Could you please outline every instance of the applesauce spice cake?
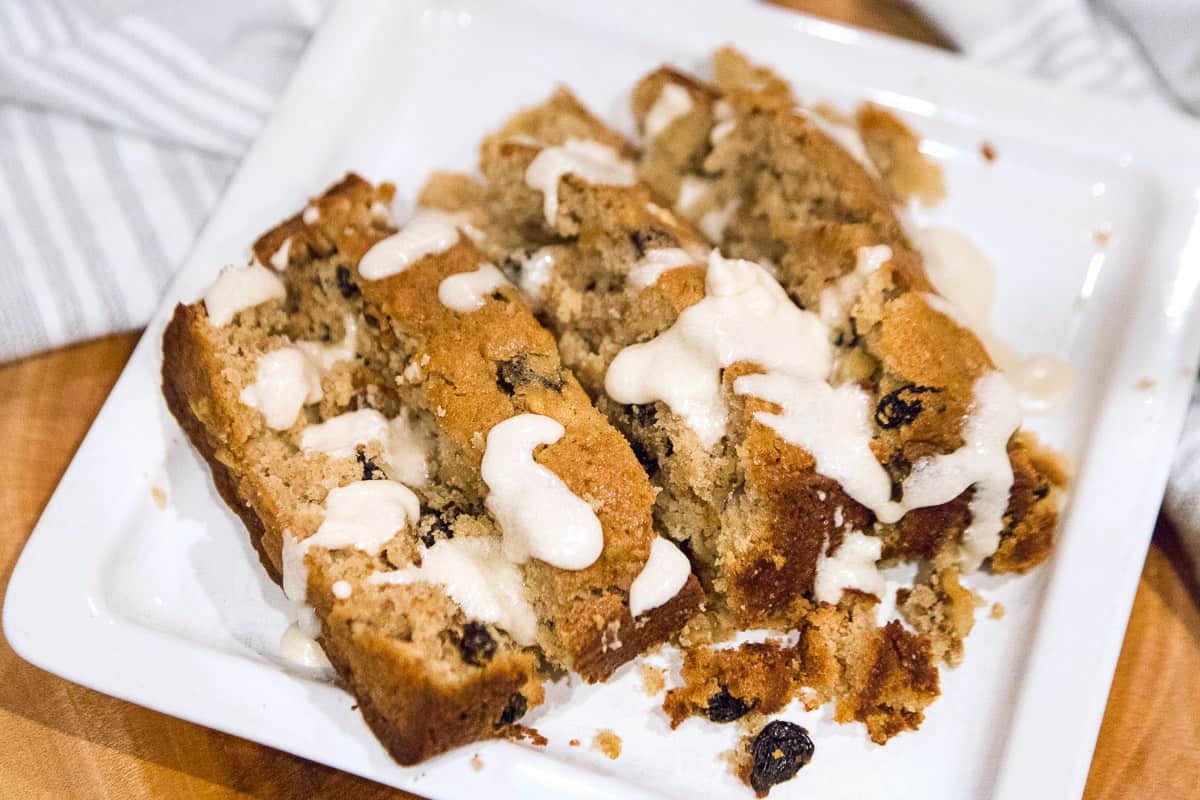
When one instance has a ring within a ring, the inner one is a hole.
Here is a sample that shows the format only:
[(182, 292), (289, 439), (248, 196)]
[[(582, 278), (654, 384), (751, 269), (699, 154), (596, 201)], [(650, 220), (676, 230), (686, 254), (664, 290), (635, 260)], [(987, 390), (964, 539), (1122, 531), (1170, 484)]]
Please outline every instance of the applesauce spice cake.
[(224, 271), (200, 303), (179, 306), (164, 336), (163, 388), (168, 405), (210, 466), (222, 496), (244, 521), (266, 569), (297, 605), (300, 623), (286, 634), (283, 646), (316, 663), (326, 655), (375, 732), (397, 760), (408, 765), (472, 740), (515, 733), (518, 719), (543, 700), (542, 682), (550, 671), (569, 668), (591, 681), (605, 679), (617, 666), (672, 635), (696, 610), (702, 594), (683, 554), (651, 529), (652, 488), (633, 454), (559, 362), (553, 340), (460, 229), (474, 232), (465, 221), (432, 211), (397, 231), (386, 216), (393, 189), (351, 176), (256, 242), (254, 263)]
[[(958, 664), (980, 600), (959, 578), (982, 567), (1021, 573), (1048, 557), (1065, 476), (1057, 458), (1023, 430), (1015, 392), (982, 343), (931, 285), (897, 208), (902, 202), (935, 202), (944, 193), (939, 169), (920, 155), (918, 138), (885, 110), (866, 105), (854, 115), (799, 105), (784, 80), (724, 49), (709, 84), (665, 66), (642, 79), (631, 94), (641, 147), (609, 129), (566, 90), (510, 119), (480, 146), (483, 179), (436, 172), (422, 190), (415, 215), (397, 230), (386, 214), (392, 191), (352, 176), (256, 242), (254, 263), (222, 273), (202, 302), (179, 307), (164, 339), (164, 390), (170, 407), (209, 463), (221, 493), (245, 521), (265, 566), (297, 604), (299, 620), (286, 642), (316, 661), (325, 653), (390, 751), (406, 765), (472, 739), (517, 734), (520, 716), (543, 700), (543, 681), (569, 669), (594, 682), (664, 640), (684, 647), (681, 681), (663, 700), (673, 728), (693, 715), (740, 726), (747, 735), (732, 756), (736, 773), (761, 795), (795, 775), (815, 751), (805, 729), (771, 717), (796, 700), (810, 710), (832, 702), (836, 720), (861, 722), (876, 743), (919, 726), (939, 691), (938, 663)], [(919, 579), (896, 595), (901, 620), (879, 621), (886, 564), (918, 561)], [(747, 628), (790, 634), (734, 647), (720, 643)]]

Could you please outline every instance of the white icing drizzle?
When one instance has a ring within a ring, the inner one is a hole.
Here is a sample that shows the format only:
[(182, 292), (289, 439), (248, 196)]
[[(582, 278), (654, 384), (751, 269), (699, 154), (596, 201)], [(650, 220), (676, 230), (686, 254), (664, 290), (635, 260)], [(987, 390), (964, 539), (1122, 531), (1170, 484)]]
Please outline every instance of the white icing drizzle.
[(690, 174), (684, 176), (681, 182), (675, 205), (688, 219), (693, 217), (698, 207), (712, 188), (712, 182), (708, 180)]
[(402, 272), (414, 263), (427, 256), (447, 251), (458, 241), (461, 229), (469, 227), (466, 213), (452, 213), (437, 209), (422, 208), (396, 233), (375, 244), (362, 258), (359, 264), (359, 272), (367, 280), (378, 280)]
[(858, 129), (854, 126), (836, 121), (818, 112), (801, 107), (797, 107), (796, 112), (809, 121), (850, 155), (873, 177), (879, 177), (878, 169), (871, 159)]
[(329, 371), (337, 362), (353, 359), (357, 353), (357, 337), (358, 327), (357, 318), (351, 314), (346, 314), (343, 319), (344, 325), (344, 335), (341, 342), (334, 344), (328, 344), (316, 341), (295, 341), (295, 346), (303, 352), (323, 373)]
[(546, 148), (540, 151), (527, 168), (524, 176), (526, 185), (543, 193), (543, 213), (548, 224), (553, 226), (556, 220), (558, 204), (558, 184), (563, 175), (572, 174), (594, 185), (632, 185), (636, 180), (634, 168), (630, 161), (621, 157), (614, 149), (595, 141), (570, 139), (560, 146)]
[(920, 230), (916, 237), (923, 254), (926, 273), (940, 296), (927, 295), (926, 299), (934, 308), (975, 333), (996, 365), (1007, 374), (1017, 391), (1022, 409), (1030, 413), (1046, 413), (1061, 407), (1070, 394), (1072, 382), (1072, 366), (1062, 358), (1047, 354), (1023, 357), (994, 333), (991, 320), (995, 289), (994, 272), (985, 255), (964, 235), (954, 230), (933, 227)]
[(651, 544), (650, 554), (642, 570), (631, 585), (629, 596), (630, 612), (634, 618), (650, 610), (659, 607), (677, 595), (686, 583), (691, 573), (690, 562), (674, 543), (662, 537), (656, 537)]
[(644, 126), (646, 138), (652, 140), (662, 132), (673, 122), (690, 111), (694, 106), (690, 93), (683, 87), (677, 84), (668, 82), (663, 85), (655, 102), (644, 117)]
[(832, 357), (827, 331), (815, 314), (797, 308), (763, 266), (748, 261), (724, 258), (715, 249), (710, 255), (706, 281), (706, 298), (683, 311), (672, 327), (650, 341), (625, 347), (612, 362), (605, 377), (605, 391), (619, 403), (643, 403), (661, 399), (689, 425), (706, 447), (714, 445), (724, 434), (728, 413), (721, 393), (720, 370), (740, 361), (754, 362), (767, 370), (803, 378), (824, 380), (830, 369)]
[(316, 672), (321, 678), (332, 679), (336, 674), (324, 651), (316, 640), (301, 629), (298, 623), (292, 623), (285, 630), (281, 637), (279, 645), (279, 655), (286, 662), (307, 671)]
[(537, 628), (537, 616), (525, 597), (521, 569), (502, 556), (500, 543), (491, 538), (471, 537), (437, 541), (433, 547), (422, 550), (420, 567), (412, 566), (392, 572), (375, 573), (369, 579), (372, 584), (399, 584), (424, 583), (442, 586), (449, 597), (460, 606), (468, 617), (503, 628), (518, 644), (525, 646), (534, 644)]
[(724, 205), (709, 211), (702, 215), (697, 224), (701, 231), (711, 242), (720, 242), (727, 226), (740, 205), (740, 198), (735, 196), (729, 199)]
[(311, 225), (318, 221), (320, 217), (320, 210), (314, 206), (310, 205), (305, 207), (302, 214), (302, 222), (306, 225)]
[(487, 295), (499, 288), (510, 284), (502, 272), (490, 263), (481, 263), (475, 271), (457, 273), (446, 277), (439, 283), (438, 296), (441, 303), (452, 310), (462, 313), (470, 313), (478, 310), (485, 305)]
[(295, 347), (285, 346), (262, 355), (257, 364), (255, 382), (245, 387), (240, 394), (240, 400), (247, 405), (260, 411), (268, 427), (277, 430), (285, 430), (291, 427), (303, 406), (320, 401), (323, 396), (319, 371), (305, 353)]
[(836, 604), (845, 589), (854, 589), (883, 598), (886, 583), (876, 564), (882, 556), (882, 539), (855, 531), (846, 532), (836, 552), (831, 556), (822, 552), (818, 561), (814, 587), (814, 596), (820, 602)]
[(290, 251), (292, 237), (287, 237), (275, 252), (270, 256), (269, 261), (270, 265), (277, 271), (285, 271), (289, 263)]
[(860, 247), (856, 252), (856, 268), (839, 279), (836, 284), (822, 290), (819, 300), (819, 312), (823, 323), (832, 326), (837, 326), (845, 323), (852, 307), (870, 275), (892, 258), (893, 252), (887, 244), (868, 247)]
[(278, 277), (256, 262), (245, 266), (224, 268), (204, 296), (203, 300), (210, 323), (219, 328), (229, 323), (238, 312), (272, 300), (283, 299), (286, 295), (285, 287)]
[(536, 446), (556, 443), (565, 433), (563, 426), (551, 418), (535, 414), (521, 414), (497, 424), (488, 433), (480, 473), (489, 490), (485, 503), (503, 531), (503, 554), (512, 562), (523, 563), (532, 557), (563, 569), (579, 570), (589, 566), (599, 557), (604, 544), (602, 527), (591, 506), (571, 492), (558, 476), (534, 460), (533, 453)]
[(710, 132), (710, 143), (714, 146), (728, 136), (733, 130), (737, 124), (732, 107), (724, 100), (719, 100), (714, 104), (713, 111), (717, 121)]
[(391, 217), (391, 210), (388, 205), (380, 201), (373, 201), (369, 209), (372, 216), (382, 218), (390, 221)]
[(835, 388), (826, 383), (825, 376), (804, 378), (775, 373), (742, 376), (733, 383), (735, 392), (756, 397), (781, 406), (781, 413), (756, 412), (755, 419), (776, 431), (784, 440), (809, 452), (817, 462), (816, 468), (819, 473), (838, 482), (853, 499), (875, 511), (883, 522), (895, 522), (901, 515), (899, 507), (891, 503), (891, 479), (869, 448), (874, 431), (870, 423), (871, 404), (867, 395), (854, 384), (844, 384)]
[[(282, 559), (283, 563), (283, 588), (286, 596), (300, 607), (306, 604), (308, 573), (304, 555), (312, 548), (340, 549), (352, 547), (374, 556), (399, 532), (419, 518), (419, 501), (410, 489), (399, 483), (389, 480), (369, 480), (356, 482), (331, 490), (324, 501), (325, 517), (317, 532), (300, 541), (289, 535), (284, 536)], [(303, 615), (300, 623), (304, 627)]]
[(919, 230), (915, 237), (924, 258), (924, 268), (927, 276), (939, 294), (959, 311), (965, 319), (970, 320), (972, 328), (990, 329), (995, 290), (994, 272), (987, 258), (967, 237), (956, 231), (947, 228), (931, 227)]
[(343, 413), (322, 423), (306, 427), (301, 433), (301, 448), (305, 453), (320, 452), (335, 458), (353, 456), (357, 447), (375, 441), (379, 442), (383, 451), (383, 458), (391, 469), (390, 473), (407, 486), (423, 486), (427, 478), (426, 454), (423, 439), (402, 413), (389, 421), (375, 409), (361, 409), (357, 411)]
[(550, 247), (543, 247), (530, 254), (523, 260), (519, 279), (521, 292), (535, 307), (542, 298), (545, 288), (553, 274), (556, 260), (555, 251)]
[(817, 463), (817, 472), (837, 480), (850, 497), (873, 511), (881, 522), (894, 523), (911, 509), (947, 504), (971, 486), (975, 488), (968, 506), (973, 519), (963, 535), (961, 562), (965, 571), (974, 571), (998, 546), (1013, 477), (1006, 444), (1021, 422), (1016, 394), (1001, 372), (991, 372), (979, 378), (974, 385), (974, 402), (961, 431), (965, 446), (951, 453), (934, 455), (917, 461), (903, 483), (901, 501), (891, 501), (891, 479), (870, 450), (869, 403), (859, 390), (847, 384), (834, 389), (822, 381), (775, 374), (742, 376), (735, 383), (735, 392), (753, 395), (780, 406), (780, 413), (757, 412), (754, 418), (775, 430), (785, 441), (810, 451)]
[(696, 256), (681, 248), (659, 248), (645, 252), (644, 256), (630, 268), (628, 279), (630, 284), (636, 288), (644, 288), (655, 284), (663, 273), (679, 267), (702, 263)]

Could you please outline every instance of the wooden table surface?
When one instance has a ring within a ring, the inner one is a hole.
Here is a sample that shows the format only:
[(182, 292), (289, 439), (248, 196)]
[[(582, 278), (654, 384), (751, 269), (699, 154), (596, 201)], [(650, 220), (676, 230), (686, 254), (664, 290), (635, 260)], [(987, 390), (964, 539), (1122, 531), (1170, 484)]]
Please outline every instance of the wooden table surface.
[[(155, 713), (63, 681), (21, 661), (0, 636), (0, 797), (47, 798), (251, 797), (262, 798), (324, 797), (401, 798), (409, 796), (297, 757)], [(1085, 793), (1087, 800), (1200, 797), (1200, 590), (1172, 531), (1161, 523), (1146, 561)], [(14, 564), (41, 511), (134, 346), (137, 333), (109, 337), (0, 367), (0, 596), (6, 589)], [(943, 45), (925, 21), (891, 0), (784, 0), (787, 5), (848, 22)]]

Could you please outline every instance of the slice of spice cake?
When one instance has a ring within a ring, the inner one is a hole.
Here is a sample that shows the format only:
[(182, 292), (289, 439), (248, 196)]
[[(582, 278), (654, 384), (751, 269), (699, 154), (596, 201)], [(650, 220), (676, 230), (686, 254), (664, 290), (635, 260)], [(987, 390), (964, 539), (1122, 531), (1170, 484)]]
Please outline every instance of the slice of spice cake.
[[(467, 508), (452, 518), (421, 504), (415, 492), (426, 486), (426, 429), (403, 411), (390, 376), (374, 370), (360, 354), (374, 347), (339, 243), (347, 234), (388, 233), (385, 208), (392, 191), (351, 177), (312, 202), (305, 214), (289, 220), (257, 242), (254, 264), (225, 270), (200, 302), (178, 306), (163, 338), (163, 391), (169, 408), (210, 467), (219, 493), (245, 524), (265, 569), (299, 607), (303, 632), (289, 629), (282, 646), (305, 648), (305, 634), (318, 637), (324, 653), (308, 644), (310, 663), (328, 657), (376, 735), (400, 764), (413, 764), (458, 745), (503, 734), (544, 696), (539, 659), (531, 648), (536, 621), (526, 603), (503, 594), (520, 581), (519, 569), (493, 557), (495, 527), (482, 508)], [(374, 576), (403, 574), (420, 562), (420, 532), (452, 529), (456, 539), (429, 550), (488, 565), (493, 571), (469, 603), (431, 582), (378, 583)]]
[(440, 210), (424, 209), (397, 233), (386, 238), (373, 236), (346, 248), (359, 261), (353, 274), (370, 316), (380, 321), (379, 336), (387, 369), (402, 377), (396, 389), (408, 409), (433, 421), (437, 481), (465, 496), (483, 498), (503, 533), (503, 554), (522, 565), (530, 599), (539, 615), (538, 642), (549, 659), (592, 681), (603, 680), (620, 665), (671, 636), (698, 610), (703, 594), (685, 557), (668, 541), (656, 536), (652, 522), (654, 491), (627, 442), (592, 405), (573, 374), (561, 363), (554, 338), (534, 317), (518, 292), (460, 228), (475, 231), (468, 221)]
[[(245, 522), (266, 569), (298, 605), (302, 627), (318, 639), (375, 732), (399, 762), (410, 765), (462, 743), (509, 733), (526, 710), (541, 703), (545, 657), (597, 679), (682, 625), (699, 602), (700, 590), (682, 558), (655, 546), (649, 523), (650, 490), (629, 449), (576, 389), (544, 410), (564, 416), (569, 439), (548, 415), (511, 413), (468, 437), (479, 453), (465, 458), (449, 424), (470, 418), (463, 397), (433, 389), (432, 402), (420, 390), (457, 346), (465, 363), (486, 343), (503, 350), (508, 366), (489, 365), (493, 386), (502, 374), (524, 384), (541, 356), (524, 348), (531, 318), (515, 300), (503, 313), (522, 335), (498, 325), (471, 335), (466, 323), (432, 352), (397, 354), (391, 314), (393, 292), (440, 306), (438, 281), (428, 298), (397, 280), (365, 281), (357, 262), (375, 241), (394, 249), (395, 230), (386, 216), (392, 190), (351, 176), (255, 243), (256, 263), (224, 272), (200, 303), (179, 307), (164, 336), (163, 387), (170, 408), (209, 464), (221, 494)], [(450, 282), (444, 294), (466, 320), (474, 314), (475, 287)], [(553, 570), (538, 561), (567, 553), (596, 560), (600, 568)], [(554, 572), (567, 572), (560, 599), (548, 602), (535, 595), (556, 580)], [(451, 248), (459, 234), (453, 224), (422, 246)], [(584, 488), (595, 507), (582, 500), (551, 470), (561, 470), (572, 486)], [(595, 479), (591, 453), (602, 453), (603, 475)], [(587, 575), (617, 582), (581, 589)], [(485, 434), (498, 446), (485, 452), (480, 442)], [(383, 296), (382, 307), (363, 299), (373, 293)], [(586, 553), (576, 545), (579, 538), (592, 540)]]
[[(633, 93), (633, 109), (646, 138), (638, 173), (664, 201), (698, 224), (728, 253), (776, 265), (779, 280), (798, 307), (810, 310), (828, 327), (836, 354), (831, 383), (857, 391), (856, 408), (823, 406), (803, 387), (770, 386), (759, 377), (760, 396), (781, 408), (773, 423), (784, 436), (813, 450), (819, 472), (838, 478), (859, 513), (869, 514), (886, 558), (921, 558), (935, 565), (924, 585), (901, 598), (913, 626), (933, 634), (939, 653), (955, 663), (973, 620), (973, 600), (959, 582), (960, 571), (973, 571), (986, 561), (994, 572), (1025, 572), (1050, 554), (1065, 475), (1058, 457), (1021, 428), (1017, 396), (980, 341), (931, 286), (893, 202), (908, 195), (936, 197), (941, 190), (935, 167), (919, 154), (916, 137), (888, 112), (867, 105), (857, 113), (857, 129), (799, 107), (785, 83), (732, 50), (721, 50), (714, 57), (715, 81), (712, 86), (664, 67), (642, 79)], [(838, 453), (820, 453), (821, 423), (853, 427)], [(654, 108), (665, 101), (675, 110), (665, 126)]]

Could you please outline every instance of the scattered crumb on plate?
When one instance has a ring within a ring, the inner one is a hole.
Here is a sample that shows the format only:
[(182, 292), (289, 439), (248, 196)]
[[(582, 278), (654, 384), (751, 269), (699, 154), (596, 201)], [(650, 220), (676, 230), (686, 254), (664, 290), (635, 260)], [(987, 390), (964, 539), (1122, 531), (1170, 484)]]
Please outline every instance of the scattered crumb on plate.
[(152, 498), (156, 506), (160, 509), (165, 509), (167, 504), (167, 495), (164, 489), (157, 486), (151, 486), (151, 492)]
[(992, 604), (989, 615), (992, 619), (1002, 619), (1005, 614), (1005, 607), (999, 601)]
[(507, 738), (513, 741), (526, 741), (535, 746), (546, 746), (549, 740), (536, 729), (528, 726), (520, 725), (514, 725), (509, 730)]
[(473, 770), (477, 772), (481, 771), (484, 765), (484, 764), (478, 753), (474, 754), (470, 760), (470, 764)]
[(1154, 389), (1157, 384), (1156, 380), (1148, 378), (1143, 378), (1136, 382), (1136, 388), (1143, 391), (1148, 391)]
[(640, 665), (643, 689), (648, 696), (653, 697), (663, 690), (665, 686), (665, 671), (658, 667), (644, 663)]
[(622, 738), (609, 729), (601, 729), (596, 734), (592, 743), (593, 748), (598, 750), (611, 759), (615, 760), (620, 756), (622, 747)]
[(568, 743), (570, 747), (579, 747), (581, 743), (579, 739), (571, 739)]
[(1106, 229), (1099, 229), (1093, 233), (1093, 240), (1096, 245), (1100, 246), (1104, 246), (1108, 244), (1110, 237), (1110, 232)]
[(987, 141), (983, 141), (980, 145), (980, 152), (983, 158), (989, 163), (994, 162), (997, 156), (997, 152), (993, 144)]

